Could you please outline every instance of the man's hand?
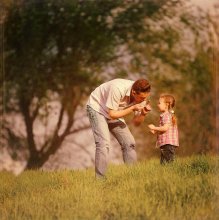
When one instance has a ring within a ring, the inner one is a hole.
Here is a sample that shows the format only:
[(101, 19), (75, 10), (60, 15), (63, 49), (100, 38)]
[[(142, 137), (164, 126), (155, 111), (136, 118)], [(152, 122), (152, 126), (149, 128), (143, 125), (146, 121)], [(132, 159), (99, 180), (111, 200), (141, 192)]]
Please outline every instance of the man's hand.
[(138, 126), (143, 122), (146, 115), (150, 110), (151, 112), (151, 107), (149, 103), (145, 104), (145, 102), (141, 102), (143, 103), (136, 104), (132, 106), (133, 108), (134, 113), (135, 111), (135, 117), (133, 118), (133, 122), (135, 126)]
[(132, 121), (135, 126), (139, 126), (144, 120), (146, 115), (148, 112), (149, 111), (145, 111), (143, 108), (141, 111), (136, 112), (134, 117)]
[(152, 110), (150, 103), (148, 102), (144, 108), (146, 112), (147, 111), (148, 112)]
[(132, 106), (133, 110), (134, 111), (141, 112), (144, 108), (145, 107), (141, 105), (143, 104), (136, 104)]
[(145, 107), (141, 110), (141, 114), (145, 116), (150, 110), (146, 109), (146, 107)]

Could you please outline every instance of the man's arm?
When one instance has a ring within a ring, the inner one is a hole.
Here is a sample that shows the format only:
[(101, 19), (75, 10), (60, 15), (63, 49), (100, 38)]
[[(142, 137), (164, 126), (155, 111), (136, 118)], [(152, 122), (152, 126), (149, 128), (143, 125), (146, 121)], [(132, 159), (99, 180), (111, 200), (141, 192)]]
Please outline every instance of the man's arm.
[(109, 116), (113, 119), (117, 119), (125, 116), (133, 112), (134, 111), (142, 111), (143, 107), (139, 104), (136, 104), (122, 110), (117, 110), (109, 109)]
[(133, 112), (133, 106), (130, 107), (122, 110), (117, 110), (109, 109), (109, 116), (113, 119), (117, 119), (125, 116), (126, 115), (131, 114), (129, 113)]
[(143, 110), (142, 110), (140, 114), (135, 115), (132, 120), (132, 121), (135, 126), (139, 126), (144, 120), (146, 115), (148, 112), (147, 112)]

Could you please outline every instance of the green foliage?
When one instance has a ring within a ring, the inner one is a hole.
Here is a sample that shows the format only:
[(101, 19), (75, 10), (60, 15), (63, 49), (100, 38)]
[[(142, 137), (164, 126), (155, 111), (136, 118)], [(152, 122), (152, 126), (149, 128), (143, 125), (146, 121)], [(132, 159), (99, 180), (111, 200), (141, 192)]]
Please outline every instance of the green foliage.
[[(138, 4), (128, 4), (126, 7), (126, 1), (71, 1), (67, 1), (30, 1), (12, 5), (9, 11), (5, 26), (6, 40), (6, 81), (12, 82), (19, 87), (20, 95), (30, 95), (30, 99), (34, 96), (44, 97), (47, 89), (60, 92), (60, 87), (74, 86), (79, 84), (83, 87), (91, 84), (91, 81), (96, 73), (92, 66), (99, 67), (114, 56), (114, 47), (127, 39), (128, 34), (137, 34), (143, 30), (135, 28), (142, 26), (142, 21), (145, 16), (152, 16), (161, 6), (166, 1), (158, 1), (154, 3), (150, 1), (143, 1), (138, 11)], [(122, 13), (116, 12), (122, 9)]]
[[(172, 93), (176, 99), (176, 104), (175, 111), (178, 118), (180, 141), (179, 155), (189, 155), (193, 153), (205, 153), (211, 151), (216, 152), (216, 111), (216, 73), (213, 68), (213, 59), (214, 43), (212, 40), (212, 33), (209, 32), (209, 28), (212, 24), (207, 14), (202, 11), (191, 12), (194, 9), (186, 8), (182, 5), (181, 9), (171, 10), (171, 12), (178, 11), (178, 15), (170, 20), (169, 18), (162, 20), (157, 24), (153, 22), (148, 25), (151, 35), (155, 34), (154, 42), (141, 50), (149, 48), (144, 54), (149, 58), (148, 66), (149, 78), (153, 86), (152, 95), (152, 100), (156, 100), (152, 104), (156, 110), (156, 101), (161, 93)], [(153, 123), (158, 123), (158, 113), (155, 113)], [(159, 28), (163, 26), (166, 28)]]
[(179, 159), (173, 163), (163, 166), (160, 165), (158, 160), (154, 159), (131, 166), (111, 166), (108, 172), (106, 180), (95, 180), (94, 175), (94, 170), (90, 169), (85, 171), (58, 171), (54, 172), (36, 171), (26, 171), (19, 176), (15, 177), (8, 173), (0, 173), (0, 215), (1, 219), (105, 219), (189, 219), (210, 219), (218, 219), (218, 181), (219, 157), (198, 156), (189, 158)]

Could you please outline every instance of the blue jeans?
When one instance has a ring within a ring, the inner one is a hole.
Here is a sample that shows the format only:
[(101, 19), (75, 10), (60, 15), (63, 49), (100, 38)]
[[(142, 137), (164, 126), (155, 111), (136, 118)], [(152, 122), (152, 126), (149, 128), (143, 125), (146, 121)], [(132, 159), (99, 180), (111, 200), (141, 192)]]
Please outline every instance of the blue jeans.
[(95, 161), (95, 169), (96, 177), (101, 177), (105, 175), (107, 167), (108, 162), (108, 158), (110, 146), (110, 133), (112, 133), (119, 143), (121, 147), (123, 157), (123, 161), (127, 164), (133, 164), (137, 159), (135, 148), (135, 140), (128, 127), (125, 123), (119, 120), (111, 120), (106, 118), (101, 114), (96, 111), (89, 106), (87, 106), (87, 112), (90, 122), (96, 146)]

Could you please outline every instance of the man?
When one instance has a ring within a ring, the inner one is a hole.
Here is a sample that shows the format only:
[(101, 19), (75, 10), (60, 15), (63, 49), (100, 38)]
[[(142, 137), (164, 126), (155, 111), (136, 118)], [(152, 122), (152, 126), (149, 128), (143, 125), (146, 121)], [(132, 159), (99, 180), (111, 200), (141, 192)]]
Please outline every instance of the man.
[(134, 82), (134, 81), (123, 79), (115, 79), (102, 84), (92, 92), (87, 103), (87, 112), (91, 125), (96, 145), (95, 162), (95, 169), (96, 177), (104, 177), (107, 168), (108, 158), (108, 154), (110, 146), (110, 131), (118, 141), (121, 146), (124, 163), (131, 164), (137, 160), (135, 148), (135, 140), (125, 122), (123, 117), (133, 112), (135, 113), (133, 120), (134, 124), (137, 125), (144, 121), (145, 116), (149, 110), (146, 105), (146, 101), (150, 94), (151, 87), (148, 81), (144, 79), (140, 79)]

